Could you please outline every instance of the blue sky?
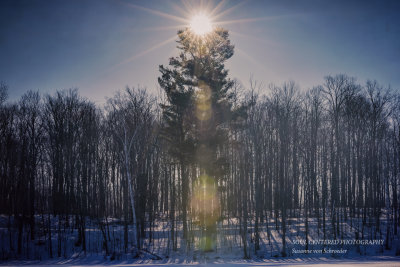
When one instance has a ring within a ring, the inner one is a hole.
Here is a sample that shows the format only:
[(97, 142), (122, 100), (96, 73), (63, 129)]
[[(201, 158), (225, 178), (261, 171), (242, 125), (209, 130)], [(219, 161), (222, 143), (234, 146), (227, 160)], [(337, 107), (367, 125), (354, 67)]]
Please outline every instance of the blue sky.
[[(129, 86), (144, 86), (155, 94), (157, 90), (158, 65), (167, 63), (169, 57), (177, 55), (175, 39), (177, 30), (186, 24), (177, 18), (190, 18), (190, 14), (206, 7), (216, 7), (221, 1), (172, 1), (164, 0), (152, 1), (128, 0), (84, 1), (20, 1), (0, 1), (0, 80), (8, 84), (10, 100), (16, 100), (30, 88), (47, 94), (59, 89), (79, 88), (80, 94), (100, 104), (117, 90)], [(272, 82), (278, 84), (293, 79), (303, 90), (322, 83), (325, 75), (343, 73), (357, 77), (360, 84), (369, 79), (375, 79), (384, 86), (390, 85), (395, 91), (400, 91), (400, 1), (302, 1), (269, 0), (229, 1), (222, 2), (217, 13), (222, 15), (215, 21), (231, 32), (231, 39), (235, 47), (235, 54), (226, 64), (232, 78), (237, 78), (246, 86), (251, 75), (257, 80), (267, 85)]]

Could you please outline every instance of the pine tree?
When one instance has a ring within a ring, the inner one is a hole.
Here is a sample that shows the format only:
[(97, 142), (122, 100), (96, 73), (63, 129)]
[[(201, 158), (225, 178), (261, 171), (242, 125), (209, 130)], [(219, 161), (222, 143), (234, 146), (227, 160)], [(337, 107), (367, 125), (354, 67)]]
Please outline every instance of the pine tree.
[(198, 208), (193, 208), (199, 217), (200, 224), (205, 233), (205, 243), (202, 248), (207, 251), (213, 249), (213, 241), (216, 235), (216, 221), (220, 215), (219, 203), (217, 196), (218, 181), (225, 175), (227, 169), (226, 162), (221, 151), (228, 137), (228, 130), (229, 122), (236, 116), (232, 109), (232, 101), (235, 96), (231, 89), (235, 83), (228, 78), (228, 73), (223, 63), (233, 55), (234, 46), (230, 43), (228, 31), (221, 28), (216, 28), (211, 32), (202, 36), (195, 35), (189, 28), (178, 31), (178, 48), (180, 52), (179, 56), (170, 58), (169, 67), (160, 66), (160, 71), (162, 75), (159, 79), (159, 84), (165, 91), (168, 103), (162, 105), (164, 124), (164, 137), (169, 141), (170, 153), (178, 162), (182, 187), (182, 212), (184, 239), (188, 239), (187, 214), (189, 199), (189, 165), (196, 166), (198, 177), (194, 177), (195, 188), (201, 188), (192, 193), (192, 203), (194, 199)]

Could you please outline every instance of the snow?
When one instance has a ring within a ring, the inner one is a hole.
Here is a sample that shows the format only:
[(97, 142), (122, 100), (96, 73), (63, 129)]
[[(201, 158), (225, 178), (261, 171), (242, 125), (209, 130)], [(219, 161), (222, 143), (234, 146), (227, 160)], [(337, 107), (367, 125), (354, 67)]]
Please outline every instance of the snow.
[(92, 255), (84, 258), (74, 259), (57, 259), (42, 261), (31, 261), (27, 260), (11, 261), (0, 263), (0, 266), (14, 266), (18, 265), (31, 266), (57, 266), (61, 265), (72, 266), (138, 266), (144, 266), (148, 267), (153, 266), (167, 266), (171, 267), (176, 266), (212, 266), (219, 267), (232, 266), (236, 267), (253, 266), (311, 266), (315, 267), (330, 266), (384, 266), (388, 267), (393, 266), (400, 266), (400, 258), (387, 256), (381, 257), (358, 257), (346, 259), (334, 259), (322, 257), (321, 258), (285, 259), (246, 260), (227, 261), (223, 260), (213, 260), (194, 262), (186, 262), (183, 258), (179, 259), (158, 261), (146, 260), (136, 260), (112, 261), (114, 262), (107, 261), (97, 255)]
[[(29, 226), (25, 227), (21, 256), (16, 253), (17, 241), (17, 229), (12, 227), (9, 233), (8, 228), (8, 220), (13, 224), (13, 217), (0, 216), (0, 266), (31, 265), (39, 265), (102, 266), (106, 265), (121, 266), (221, 266), (319, 266), (330, 266), (339, 264), (341, 266), (400, 266), (400, 257), (395, 255), (400, 247), (399, 237), (395, 236), (391, 244), (391, 250), (384, 249), (384, 245), (337, 245), (331, 246), (315, 245), (309, 245), (309, 250), (317, 251), (323, 249), (342, 250), (346, 253), (294, 253), (295, 250), (305, 250), (305, 246), (301, 243), (305, 238), (305, 228), (304, 220), (292, 218), (288, 220), (287, 233), (287, 258), (280, 257), (280, 252), (282, 248), (282, 234), (280, 230), (275, 228), (275, 220), (269, 219), (268, 226), (263, 223), (260, 234), (260, 243), (261, 249), (255, 254), (252, 238), (252, 222), (249, 223), (248, 244), (251, 260), (244, 260), (242, 240), (239, 233), (238, 220), (233, 218), (219, 222), (218, 228), (217, 251), (205, 253), (198, 248), (200, 237), (194, 239), (195, 249), (185, 252), (179, 248), (181, 244), (182, 224), (178, 224), (178, 251), (173, 251), (172, 246), (168, 240), (171, 225), (165, 220), (158, 219), (153, 230), (153, 237), (151, 243), (147, 232), (142, 245), (144, 249), (135, 259), (132, 246), (126, 253), (123, 247), (124, 234), (122, 221), (114, 218), (107, 218), (110, 239), (108, 243), (111, 255), (106, 255), (103, 245), (103, 237), (98, 225), (98, 221), (87, 219), (86, 227), (87, 253), (83, 252), (80, 246), (74, 246), (77, 239), (77, 231), (73, 226), (73, 217), (69, 228), (61, 232), (62, 244), (60, 258), (57, 254), (58, 244), (57, 233), (59, 218), (51, 215), (53, 259), (48, 255), (49, 245), (48, 235), (43, 232), (37, 231), (35, 240), (29, 242)], [(354, 240), (358, 221), (350, 220), (343, 225), (344, 235), (337, 239), (347, 240)], [(309, 223), (309, 240), (317, 240), (322, 239), (322, 231), (318, 229), (316, 218), (310, 218)], [(386, 223), (383, 217), (381, 223), (381, 231), (375, 238), (371, 229), (366, 226), (364, 240), (377, 239), (384, 239), (385, 235)], [(129, 227), (129, 244), (132, 244), (132, 227)], [(37, 216), (37, 228), (42, 220), (42, 216)], [(155, 260), (153, 254), (160, 256), (162, 260)], [(197, 236), (200, 233), (197, 228)]]

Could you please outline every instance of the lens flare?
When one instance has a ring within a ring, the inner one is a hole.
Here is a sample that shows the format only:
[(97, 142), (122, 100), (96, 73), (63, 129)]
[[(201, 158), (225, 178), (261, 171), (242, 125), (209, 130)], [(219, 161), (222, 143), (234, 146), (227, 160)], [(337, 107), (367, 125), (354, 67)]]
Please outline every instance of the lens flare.
[(202, 230), (203, 234), (199, 244), (200, 248), (204, 251), (212, 251), (215, 247), (216, 224), (220, 216), (220, 212), (219, 197), (217, 191), (217, 186), (215, 181), (212, 177), (205, 175), (201, 175), (194, 183), (193, 193), (191, 201), (192, 211), (192, 218), (194, 222), (198, 224)]
[(196, 180), (195, 184), (191, 202), (193, 209), (193, 218), (196, 218), (201, 225), (206, 226), (210, 226), (216, 222), (220, 214), (220, 210), (218, 198), (216, 185), (214, 179), (206, 175), (202, 175)]
[(199, 91), (197, 91), (196, 96), (196, 117), (201, 121), (205, 121), (209, 120), (212, 115), (211, 100), (211, 88), (203, 82), (199, 82)]

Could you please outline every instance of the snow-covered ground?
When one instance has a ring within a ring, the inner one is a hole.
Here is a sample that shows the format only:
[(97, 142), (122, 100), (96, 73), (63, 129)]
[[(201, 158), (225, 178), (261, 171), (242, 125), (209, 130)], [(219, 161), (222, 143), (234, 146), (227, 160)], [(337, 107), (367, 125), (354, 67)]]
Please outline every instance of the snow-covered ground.
[(383, 257), (361, 257), (337, 259), (327, 258), (306, 258), (275, 259), (253, 260), (209, 260), (194, 262), (188, 262), (184, 259), (166, 260), (157, 261), (149, 260), (132, 260), (116, 261), (110, 262), (96, 256), (90, 256), (80, 259), (57, 259), (42, 261), (17, 260), (0, 263), (0, 266), (14, 266), (18, 265), (31, 266), (58, 266), (62, 265), (73, 266), (128, 266), (144, 266), (148, 267), (153, 266), (210, 266), (221, 267), (232, 266), (236, 267), (253, 266), (311, 266), (315, 267), (330, 266), (383, 266), (387, 267), (396, 266), (396, 267), (400, 266), (400, 259), (397, 257), (381, 256)]
[[(304, 253), (305, 227), (304, 220), (292, 218), (288, 220), (286, 241), (287, 245), (287, 257), (282, 258), (280, 253), (282, 249), (282, 233), (280, 229), (276, 229), (274, 219), (269, 220), (268, 225), (264, 223), (260, 232), (260, 250), (255, 253), (253, 228), (249, 227), (247, 238), (248, 251), (252, 260), (243, 260), (243, 245), (237, 220), (232, 219), (219, 222), (216, 248), (214, 252), (204, 253), (198, 248), (201, 241), (201, 233), (200, 229), (194, 229), (194, 249), (185, 252), (181, 248), (181, 227), (178, 225), (178, 251), (173, 251), (170, 239), (170, 224), (166, 221), (157, 221), (152, 230), (152, 236), (151, 241), (148, 230), (141, 246), (145, 249), (137, 257), (133, 257), (133, 249), (124, 250), (124, 241), (123, 225), (120, 220), (108, 218), (106, 231), (109, 254), (106, 255), (104, 247), (104, 236), (99, 227), (99, 222), (87, 219), (86, 238), (87, 253), (82, 252), (82, 246), (76, 245), (78, 235), (72, 219), (69, 228), (58, 231), (59, 218), (51, 216), (51, 243), (48, 231), (43, 225), (46, 221), (41, 217), (37, 216), (37, 225), (38, 229), (35, 240), (29, 241), (29, 227), (26, 225), (22, 240), (22, 250), (19, 256), (16, 251), (18, 235), (16, 227), (8, 227), (13, 224), (13, 219), (6, 216), (0, 216), (0, 266), (29, 265), (64, 265), (79, 266), (88, 265), (92, 266), (103, 265), (128, 266), (158, 266), (162, 265), (169, 266), (206, 266), (211, 265), (222, 266), (330, 266), (338, 264), (342, 266), (400, 266), (400, 249), (399, 237), (395, 236), (390, 243), (390, 249), (385, 249), (386, 222), (383, 217), (381, 221), (381, 229), (376, 236), (373, 227), (364, 226), (364, 240), (378, 240), (376, 244), (363, 245), (350, 243), (360, 239), (356, 233), (361, 224), (355, 219), (350, 219), (341, 226), (342, 235), (335, 240), (346, 240), (341, 244), (316, 244), (317, 240), (323, 240), (323, 232), (315, 218), (309, 219), (309, 239), (315, 243), (308, 245), (308, 253)], [(53, 257), (48, 254), (51, 244)], [(327, 233), (331, 230), (327, 221)], [(162, 259), (156, 260), (154, 255), (158, 255)], [(133, 244), (130, 238), (129, 245)], [(132, 232), (128, 236), (132, 238)], [(330, 234), (326, 238), (330, 240)]]

